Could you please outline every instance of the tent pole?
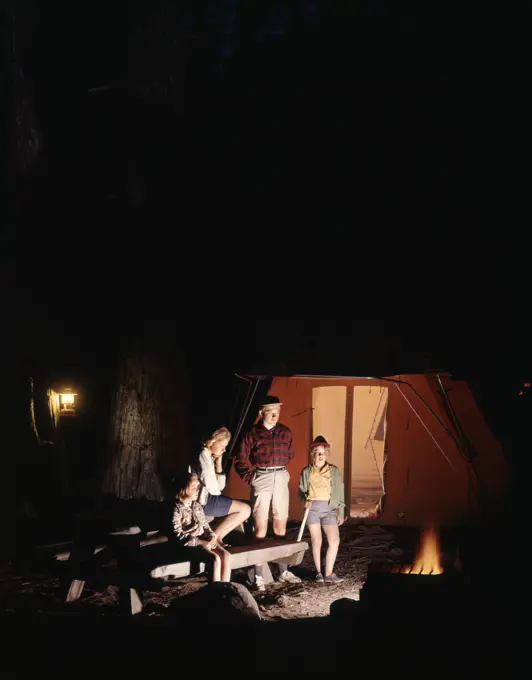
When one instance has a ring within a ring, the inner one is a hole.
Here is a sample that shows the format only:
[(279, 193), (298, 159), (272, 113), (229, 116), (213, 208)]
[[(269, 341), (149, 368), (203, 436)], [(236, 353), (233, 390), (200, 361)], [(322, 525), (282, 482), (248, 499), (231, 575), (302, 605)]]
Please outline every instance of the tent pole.
[(460, 444), (457, 439), (451, 431), (446, 426), (418, 392), (409, 382), (401, 380), (391, 378), (379, 377), (372, 377), (369, 379), (394, 383), (395, 384), (401, 384), (409, 387), (416, 395), (420, 401), (423, 405), (451, 438), (455, 443), (461, 452)]
[(248, 395), (245, 402), (241, 413), (241, 417), (237, 426), (234, 436), (233, 435), (231, 446), (228, 457), (229, 459), (232, 457), (232, 453), (237, 440), (239, 436), (253, 400), (259, 384), (261, 380), (261, 376), (255, 379), (255, 384), (251, 391), (251, 397), (250, 394), (250, 390), (248, 390)]
[(468, 452), (468, 448), (465, 436), (454, 410), (447, 395), (448, 393), (442, 381), (439, 372), (436, 376), (441, 389), (442, 395), (447, 412), (458, 434), (460, 441), (463, 455), (471, 461), (471, 457)]
[(346, 397), (346, 422), (345, 433), (344, 456), (344, 501), (346, 505), (346, 519), (350, 519), (351, 515), (352, 481), (352, 451), (353, 439), (352, 435), (353, 431), (354, 407), (354, 387), (348, 387)]

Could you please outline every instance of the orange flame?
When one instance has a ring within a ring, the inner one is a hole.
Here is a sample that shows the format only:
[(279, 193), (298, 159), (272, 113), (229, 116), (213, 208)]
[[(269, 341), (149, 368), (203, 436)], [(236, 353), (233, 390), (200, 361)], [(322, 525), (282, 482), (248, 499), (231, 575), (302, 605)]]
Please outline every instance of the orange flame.
[(422, 537), (420, 549), (415, 562), (410, 573), (417, 574), (430, 574), (434, 575), (443, 573), (443, 569), (441, 565), (439, 539), (437, 531), (432, 528), (422, 530)]

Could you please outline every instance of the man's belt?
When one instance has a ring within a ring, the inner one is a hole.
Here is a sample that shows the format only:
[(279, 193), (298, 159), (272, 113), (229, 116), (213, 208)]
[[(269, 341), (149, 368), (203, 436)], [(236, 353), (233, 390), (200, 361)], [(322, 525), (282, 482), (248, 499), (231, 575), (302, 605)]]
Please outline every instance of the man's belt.
[(279, 467), (256, 467), (256, 470), (259, 471), (263, 472), (280, 471), (286, 469), (286, 466), (283, 466)]

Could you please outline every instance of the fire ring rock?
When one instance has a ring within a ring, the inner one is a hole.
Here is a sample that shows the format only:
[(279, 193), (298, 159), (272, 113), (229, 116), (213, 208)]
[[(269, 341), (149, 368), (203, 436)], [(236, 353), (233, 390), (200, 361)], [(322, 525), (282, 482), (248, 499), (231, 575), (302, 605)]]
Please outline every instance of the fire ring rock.
[(237, 583), (213, 583), (199, 589), (193, 594), (174, 600), (170, 608), (174, 616), (186, 616), (189, 621), (196, 618), (203, 623), (228, 625), (235, 624), (247, 624), (260, 621), (262, 617), (257, 603), (245, 586)]
[(330, 616), (339, 619), (350, 619), (356, 616), (360, 611), (360, 603), (350, 598), (341, 598), (332, 602), (330, 606)]

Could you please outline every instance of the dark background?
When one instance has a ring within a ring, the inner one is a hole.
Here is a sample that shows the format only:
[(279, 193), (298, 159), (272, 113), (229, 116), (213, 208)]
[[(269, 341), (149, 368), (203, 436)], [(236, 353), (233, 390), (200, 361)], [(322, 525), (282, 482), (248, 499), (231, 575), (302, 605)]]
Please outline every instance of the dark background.
[[(385, 230), (389, 218), (408, 233), (421, 224), (440, 233), (440, 256), (444, 250), (445, 232), (457, 225), (477, 230), (478, 250), (511, 225), (525, 224), (523, 193), (526, 173), (522, 171), (528, 145), (525, 76), (525, 36), (530, 7), (465, 7), (459, 2), (371, 2), (258, 0), (252, 4), (233, 0), (200, 0), (196, 2), (77, 2), (21, 0), (2, 11), (5, 90), (32, 103), (18, 125), (26, 144), (19, 144), (17, 169), (33, 173), (31, 206), (20, 200), (17, 208), (42, 217), (44, 208), (54, 215), (56, 229), (63, 221), (80, 223), (110, 221), (122, 236), (133, 214), (159, 232), (171, 230), (189, 242), (195, 227), (247, 237), (272, 224), (291, 224), (307, 232), (322, 224), (362, 230), (368, 220)], [(40, 133), (39, 154), (24, 153), (32, 121)]]

